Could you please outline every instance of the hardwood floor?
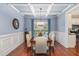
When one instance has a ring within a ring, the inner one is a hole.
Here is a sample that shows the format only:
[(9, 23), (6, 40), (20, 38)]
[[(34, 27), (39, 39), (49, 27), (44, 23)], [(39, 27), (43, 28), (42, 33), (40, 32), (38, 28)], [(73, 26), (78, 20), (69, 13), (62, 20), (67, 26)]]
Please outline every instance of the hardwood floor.
[[(76, 47), (74, 48), (66, 48), (64, 47), (60, 44), (56, 42), (55, 43), (54, 50), (54, 54), (53, 51), (51, 55), (54, 56), (79, 56), (79, 42), (78, 40)], [(21, 45), (9, 54), (7, 55), (10, 56), (30, 56), (31, 54), (29, 48), (28, 50), (25, 43), (24, 43)]]

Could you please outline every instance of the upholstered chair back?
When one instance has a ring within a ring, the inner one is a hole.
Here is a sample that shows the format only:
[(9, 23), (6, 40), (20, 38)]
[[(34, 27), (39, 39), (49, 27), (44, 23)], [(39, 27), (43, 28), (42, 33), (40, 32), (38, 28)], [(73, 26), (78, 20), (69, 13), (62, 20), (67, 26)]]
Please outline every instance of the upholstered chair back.
[(47, 53), (48, 48), (47, 45), (47, 38), (43, 37), (36, 37), (35, 39), (36, 43), (35, 48), (35, 53)]
[(30, 31), (29, 34), (26, 34), (27, 46), (28, 47), (32, 46), (31, 45), (30, 40), (32, 39), (32, 35)]
[(50, 32), (49, 35), (49, 39), (53, 40), (52, 41), (52, 44), (50, 45), (54, 46), (55, 37), (55, 33), (54, 32)]

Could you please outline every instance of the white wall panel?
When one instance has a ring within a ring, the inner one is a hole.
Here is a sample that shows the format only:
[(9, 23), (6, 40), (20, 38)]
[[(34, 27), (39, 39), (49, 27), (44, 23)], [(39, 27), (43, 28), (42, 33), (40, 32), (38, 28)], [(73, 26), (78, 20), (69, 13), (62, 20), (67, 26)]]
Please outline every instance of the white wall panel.
[(16, 48), (21, 44), (24, 42), (24, 33), (22, 32), (18, 32), (16, 33), (8, 34), (0, 36), (0, 55), (6, 55), (12, 51)]

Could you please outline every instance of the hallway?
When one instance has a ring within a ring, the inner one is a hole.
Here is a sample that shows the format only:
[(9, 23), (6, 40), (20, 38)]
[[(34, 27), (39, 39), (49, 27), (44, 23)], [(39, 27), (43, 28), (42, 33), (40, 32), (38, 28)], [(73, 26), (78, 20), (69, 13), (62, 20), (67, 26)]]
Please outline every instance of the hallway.
[[(76, 48), (66, 48), (62, 46), (62, 45), (57, 42), (55, 42), (54, 50), (54, 54), (52, 51), (51, 56), (79, 56), (79, 41), (77, 44)], [(29, 49), (28, 51), (25, 43), (24, 43), (21, 45), (9, 54), (7, 55), (10, 56), (30, 56), (31, 54)]]

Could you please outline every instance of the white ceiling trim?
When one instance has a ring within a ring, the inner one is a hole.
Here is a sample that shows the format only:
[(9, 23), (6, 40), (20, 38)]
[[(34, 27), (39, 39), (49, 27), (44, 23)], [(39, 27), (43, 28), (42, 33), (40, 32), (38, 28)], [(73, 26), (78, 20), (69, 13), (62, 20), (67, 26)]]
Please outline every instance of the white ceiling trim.
[[(40, 13), (38, 9), (36, 10), (36, 8), (34, 8), (35, 6), (38, 7), (38, 6), (41, 6), (37, 4), (37, 5), (34, 6), (34, 4), (30, 4), (29, 2), (28, 4), (9, 4), (10, 7), (12, 7), (14, 10), (16, 10), (17, 12), (20, 12), (20, 14), (28, 14), (28, 15), (34, 15), (35, 17), (40, 14), (39, 13)], [(48, 5), (46, 8), (44, 6), (46, 6), (45, 4), (42, 8), (44, 7), (44, 11), (42, 11), (42, 15), (45, 15), (47, 17), (48, 15), (58, 15), (64, 13), (67, 9), (70, 8), (73, 4), (70, 4), (65, 9), (63, 8), (63, 10), (60, 11), (60, 12), (52, 12), (51, 14), (50, 12), (52, 8), (56, 4), (52, 3)], [(16, 6), (23, 6), (23, 8), (27, 7), (26, 9), (24, 9), (25, 12), (21, 12), (21, 10), (17, 8)], [(59, 6), (65, 6), (61, 4)], [(29, 8), (28, 11), (26, 11), (28, 7)], [(30, 11), (29, 10), (30, 9)], [(65, 4), (66, 5), (66, 4)], [(42, 6), (42, 5), (41, 5)], [(29, 8), (30, 7), (30, 8)], [(30, 12), (31, 11), (31, 12)], [(62, 11), (62, 12), (61, 12)]]
[(34, 16), (36, 16), (35, 13), (34, 8), (29, 2), (28, 4)]
[(13, 4), (11, 5), (18, 6), (28, 6), (27, 2), (26, 4), (24, 3), (25, 4), (19, 3), (15, 4)]
[(71, 4), (67, 6), (61, 13), (62, 14), (63, 13), (70, 8), (73, 4)]
[[(50, 15), (59, 15), (60, 13), (61, 12), (57, 12), (53, 13), (48, 14)], [(22, 12), (20, 14), (32, 15), (32, 13)], [(40, 16), (40, 15), (36, 13), (35, 12), (36, 16)], [(42, 17), (43, 15), (46, 16), (43, 12)]]
[(15, 11), (20, 12), (20, 11), (11, 4), (9, 4)]
[(46, 16), (48, 16), (50, 12), (52, 7), (54, 4), (52, 2), (51, 6), (50, 4), (47, 10)]
[(76, 5), (72, 8), (65, 13), (69, 13), (74, 10), (74, 9), (79, 7), (79, 4)]

